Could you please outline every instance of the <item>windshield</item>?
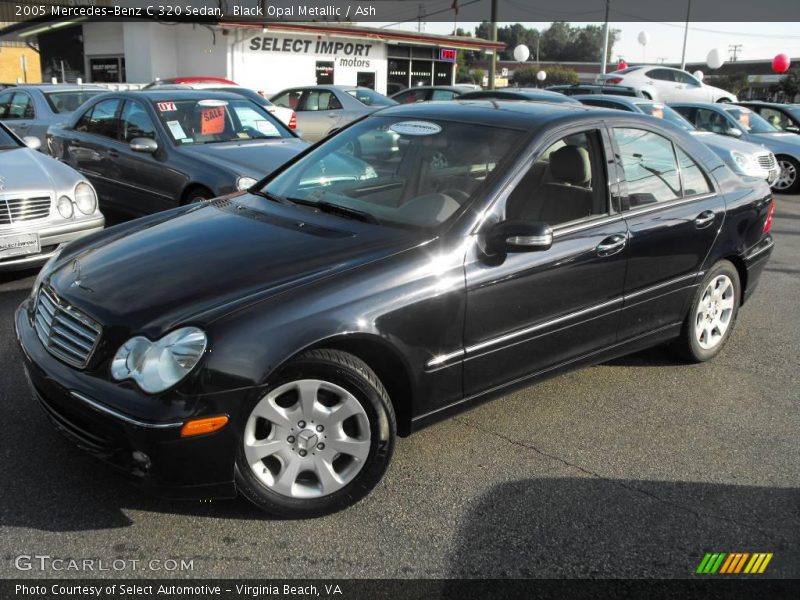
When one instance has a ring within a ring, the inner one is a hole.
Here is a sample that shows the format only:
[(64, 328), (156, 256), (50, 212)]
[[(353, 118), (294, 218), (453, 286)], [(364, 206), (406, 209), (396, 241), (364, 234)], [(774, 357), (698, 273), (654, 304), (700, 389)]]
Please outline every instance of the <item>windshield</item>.
[(90, 99), (100, 94), (107, 93), (107, 90), (97, 89), (99, 90), (81, 90), (44, 92), (44, 95), (52, 111), (59, 114), (73, 112), (85, 102)]
[(517, 146), (524, 134), (520, 131), (481, 125), (424, 119), (376, 116), (364, 120), (334, 136), (269, 182), (261, 192), (273, 199), (293, 201), (352, 218), (410, 228), (431, 229), (442, 225), (457, 213), (498, 167), (515, 158)]
[(17, 140), (2, 127), (0, 127), (0, 150), (6, 150), (21, 147)]
[(348, 89), (347, 93), (363, 104), (369, 106), (388, 106), (397, 104), (397, 102), (387, 97), (368, 88)]
[(264, 109), (246, 98), (240, 100), (200, 99), (165, 101), (153, 101), (154, 108), (165, 128), (170, 134), (175, 142), (181, 145), (219, 143), (223, 142), (292, 137), (286, 128)]
[(692, 124), (673, 109), (661, 103), (641, 102), (635, 102), (636, 106), (645, 114), (662, 119), (688, 131), (692, 131), (696, 129)]
[(740, 128), (749, 133), (774, 133), (780, 131), (760, 116), (749, 109), (741, 107), (726, 107), (724, 110), (730, 114), (737, 122)]

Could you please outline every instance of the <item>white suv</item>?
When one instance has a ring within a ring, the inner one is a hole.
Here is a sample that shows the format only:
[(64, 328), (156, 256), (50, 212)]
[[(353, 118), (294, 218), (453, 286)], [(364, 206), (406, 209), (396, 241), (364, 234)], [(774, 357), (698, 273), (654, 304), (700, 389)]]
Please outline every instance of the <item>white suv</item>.
[(601, 78), (602, 83), (629, 86), (641, 92), (646, 98), (664, 102), (682, 101), (687, 102), (733, 102), (737, 100), (736, 95), (722, 89), (707, 85), (692, 75), (685, 71), (660, 65), (642, 65), (630, 67), (610, 73)]

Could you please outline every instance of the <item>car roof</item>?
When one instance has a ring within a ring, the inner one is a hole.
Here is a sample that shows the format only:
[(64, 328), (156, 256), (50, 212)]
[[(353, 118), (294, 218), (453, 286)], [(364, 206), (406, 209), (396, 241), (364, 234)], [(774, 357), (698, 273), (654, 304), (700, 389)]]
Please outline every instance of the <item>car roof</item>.
[(52, 84), (51, 84), (27, 84), (23, 85), (15, 85), (14, 90), (22, 90), (35, 89), (43, 92), (62, 91), (77, 91), (86, 90), (95, 91), (107, 89), (102, 86), (89, 84), (85, 85)]
[(546, 124), (562, 121), (592, 120), (602, 113), (609, 118), (642, 118), (644, 122), (652, 122), (649, 118), (637, 113), (622, 113), (615, 109), (606, 109), (586, 106), (577, 102), (566, 103), (544, 102), (523, 102), (512, 100), (484, 100), (480, 99), (468, 100), (457, 99), (448, 101), (437, 101), (396, 105), (382, 109), (369, 118), (386, 117), (407, 117), (411, 119), (436, 119), (446, 121), (455, 121), (470, 124), (495, 126), (534, 131)]
[(463, 95), (474, 99), (495, 97), (500, 98), (505, 95), (510, 98), (531, 99), (533, 100), (550, 101), (557, 103), (574, 103), (570, 97), (560, 93), (536, 88), (504, 88), (496, 90), (485, 90), (470, 92)]
[(603, 100), (620, 103), (621, 104), (630, 104), (646, 102), (654, 102), (644, 98), (618, 95), (614, 94), (575, 94), (570, 97), (579, 101), (584, 100)]
[(723, 110), (728, 103), (695, 102), (689, 102), (675, 101), (673, 102), (668, 102), (667, 105), (670, 106), (678, 106), (695, 108), (718, 109)]
[(151, 100), (156, 101), (190, 100), (194, 99), (214, 99), (237, 100), (247, 99), (240, 94), (235, 93), (204, 89), (175, 89), (171, 88), (164, 90), (156, 88), (151, 88), (144, 90), (110, 92), (110, 95), (119, 96), (127, 98), (140, 98), (145, 97)]

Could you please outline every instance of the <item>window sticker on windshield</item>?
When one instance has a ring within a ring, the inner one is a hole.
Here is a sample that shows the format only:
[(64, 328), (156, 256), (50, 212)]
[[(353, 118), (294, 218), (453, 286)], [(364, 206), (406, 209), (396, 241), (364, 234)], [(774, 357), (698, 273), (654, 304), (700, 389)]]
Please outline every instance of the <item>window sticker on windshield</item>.
[(174, 102), (158, 102), (157, 107), (160, 112), (172, 112), (176, 110), (176, 106)]
[(441, 132), (441, 127), (437, 124), (425, 121), (403, 121), (401, 122), (395, 123), (389, 127), (390, 130), (401, 135), (422, 136), (433, 135)]
[(167, 125), (172, 135), (175, 140), (179, 140), (183, 139), (187, 137), (179, 121), (175, 120), (170, 120), (172, 121), (167, 121)]
[(205, 107), (223, 107), (228, 105), (228, 102), (224, 100), (212, 99), (207, 99), (198, 101), (198, 106)]
[(214, 135), (222, 133), (225, 128), (225, 109), (221, 106), (216, 107), (203, 108), (201, 114), (202, 123), (201, 126), (201, 135)]
[(750, 123), (750, 114), (746, 112), (740, 112), (739, 117), (738, 115), (738, 120), (740, 124), (746, 127), (749, 127)]
[(664, 118), (664, 114), (663, 105), (653, 105), (651, 114), (652, 116), (657, 118), (662, 119)]

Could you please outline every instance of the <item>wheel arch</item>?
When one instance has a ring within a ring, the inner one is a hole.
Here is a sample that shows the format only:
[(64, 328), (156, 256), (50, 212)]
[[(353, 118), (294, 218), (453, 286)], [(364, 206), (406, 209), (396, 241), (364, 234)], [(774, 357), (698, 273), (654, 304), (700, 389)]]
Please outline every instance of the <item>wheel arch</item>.
[(748, 275), (746, 266), (743, 259), (738, 255), (732, 254), (730, 255), (721, 257), (719, 260), (727, 260), (733, 264), (736, 269), (739, 276), (740, 284), (740, 295), (742, 299), (741, 304), (743, 304), (746, 297), (746, 292), (748, 281)]
[(181, 192), (179, 199), (179, 204), (182, 205), (186, 204), (190, 194), (195, 191), (207, 191), (213, 199), (216, 195), (213, 190), (212, 190), (206, 185), (196, 182), (190, 182), (186, 184)]
[(324, 348), (338, 350), (352, 354), (365, 362), (376, 374), (386, 389), (393, 406), (397, 420), (398, 434), (402, 436), (410, 435), (413, 400), (413, 385), (409, 367), (398, 349), (378, 336), (367, 334), (348, 334), (323, 339), (294, 354), (284, 364), (305, 351)]

